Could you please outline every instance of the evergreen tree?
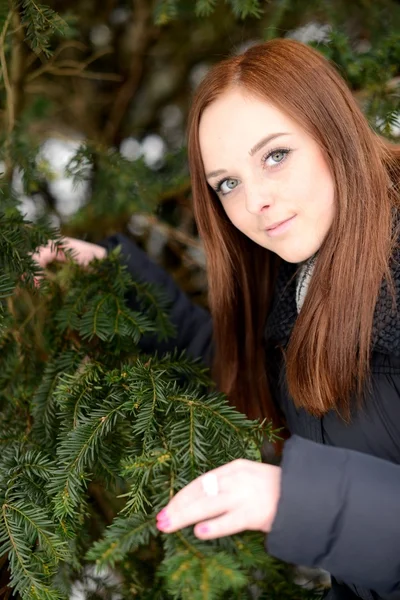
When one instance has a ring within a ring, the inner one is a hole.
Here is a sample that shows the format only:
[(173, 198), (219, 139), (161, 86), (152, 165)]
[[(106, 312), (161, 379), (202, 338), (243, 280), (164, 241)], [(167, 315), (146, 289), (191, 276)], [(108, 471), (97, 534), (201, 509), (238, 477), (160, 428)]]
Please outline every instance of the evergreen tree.
[[(48, 6), (32, 0), (1, 0), (0, 11), (1, 160), (5, 163), (0, 190), (0, 444), (0, 554), (2, 591), (26, 598), (54, 599), (69, 596), (74, 580), (90, 579), (98, 595), (130, 597), (152, 600), (171, 598), (210, 600), (220, 598), (305, 598), (313, 595), (291, 583), (289, 569), (265, 554), (262, 534), (248, 533), (205, 543), (194, 537), (190, 528), (167, 536), (155, 529), (155, 515), (174, 493), (203, 472), (239, 457), (260, 460), (262, 440), (277, 437), (268, 423), (251, 422), (228, 405), (225, 398), (217, 392), (203, 367), (183, 355), (149, 356), (139, 350), (141, 336), (156, 333), (161, 339), (173, 335), (163, 291), (132, 280), (123, 265), (117, 249), (102, 261), (94, 260), (86, 270), (76, 265), (69, 254), (65, 263), (51, 265), (40, 284), (35, 283), (40, 271), (30, 255), (50, 239), (57, 248), (62, 241), (57, 230), (50, 225), (52, 203), (50, 198), (48, 214), (30, 223), (20, 212), (14, 184), (15, 173), (21, 172), (24, 192), (28, 197), (45, 196), (50, 173), (40, 157), (39, 143), (32, 134), (32, 120), (39, 108), (26, 99), (29, 81), (60, 68), (66, 78), (70, 68), (55, 61), (62, 41), (75, 38), (73, 18), (62, 18)], [(102, 235), (116, 229), (135, 211), (154, 212), (161, 200), (189, 194), (184, 152), (171, 154), (156, 177), (143, 161), (129, 162), (111, 147), (118, 139), (122, 124), (113, 122), (107, 137), (90, 140), (79, 148), (68, 170), (77, 179), (91, 179), (91, 201), (63, 226), (64, 233), (96, 228)], [(398, 111), (399, 39), (395, 34), (381, 38), (377, 20), (374, 43), (362, 53), (347, 32), (332, 30), (327, 45), (318, 46), (334, 60), (359, 98), (372, 124), (387, 135), (394, 135)], [(272, 2), (267, 5), (257, 0), (231, 0), (224, 6), (214, 0), (188, 2), (157, 0), (151, 16), (159, 27), (185, 19), (221, 14), (232, 20), (245, 18), (266, 23), (265, 38), (295, 22), (297, 2)], [(302, 2), (304, 12), (316, 11), (320, 20), (332, 17), (332, 3)], [(136, 296), (137, 310), (127, 308), (126, 297)], [(88, 569), (96, 564), (101, 576)], [(385, 1), (388, 11), (395, 4)], [(345, 8), (337, 2), (338, 14)]]

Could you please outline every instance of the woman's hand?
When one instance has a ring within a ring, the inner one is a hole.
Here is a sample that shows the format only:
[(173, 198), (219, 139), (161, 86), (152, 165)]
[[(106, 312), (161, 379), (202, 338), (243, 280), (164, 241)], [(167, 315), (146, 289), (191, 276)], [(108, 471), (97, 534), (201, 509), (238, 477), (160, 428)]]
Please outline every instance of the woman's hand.
[(281, 467), (240, 459), (229, 463), (197, 478), (176, 494), (169, 503), (157, 516), (157, 526), (162, 532), (170, 533), (196, 523), (194, 532), (197, 537), (203, 539), (212, 539), (230, 535), (246, 530), (270, 531), (277, 511), (281, 484)]
[[(73, 238), (65, 237), (63, 240), (62, 248), (72, 250), (74, 259), (83, 266), (86, 266), (89, 262), (95, 258), (103, 259), (106, 255), (106, 250), (98, 245)], [(43, 268), (48, 264), (54, 260), (65, 261), (65, 255), (60, 248), (56, 249), (52, 241), (45, 246), (39, 248), (37, 252), (32, 255), (32, 258)]]

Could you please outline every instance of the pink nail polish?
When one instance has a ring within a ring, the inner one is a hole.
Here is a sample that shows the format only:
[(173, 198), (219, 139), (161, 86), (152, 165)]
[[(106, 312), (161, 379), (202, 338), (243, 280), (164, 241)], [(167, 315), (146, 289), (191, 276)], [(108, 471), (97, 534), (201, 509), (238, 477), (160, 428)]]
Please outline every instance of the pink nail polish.
[(206, 525), (202, 525), (198, 527), (198, 532), (203, 535), (209, 533), (209, 527)]
[(156, 525), (159, 530), (163, 531), (169, 528), (170, 526), (170, 521), (168, 518), (164, 518), (164, 519), (159, 520)]
[(162, 520), (167, 516), (167, 512), (166, 508), (163, 508), (156, 516), (157, 520)]

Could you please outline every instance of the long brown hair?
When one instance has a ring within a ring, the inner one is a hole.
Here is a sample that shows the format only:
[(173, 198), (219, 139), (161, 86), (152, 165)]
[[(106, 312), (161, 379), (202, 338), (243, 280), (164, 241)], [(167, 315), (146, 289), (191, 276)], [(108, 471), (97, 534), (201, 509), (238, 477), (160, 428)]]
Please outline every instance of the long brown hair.
[(332, 226), (319, 251), (314, 272), (304, 304), (294, 326), (286, 352), (287, 380), (288, 389), (297, 406), (319, 416), (334, 408), (344, 416), (350, 415), (351, 397), (355, 393), (360, 397), (368, 377), (373, 318), (382, 279), (391, 282), (390, 262), (396, 238), (393, 232), (393, 208), (397, 208), (400, 148), (385, 142), (369, 126), (346, 84), (333, 67), (320, 53), (301, 43), (291, 40), (277, 39), (250, 48), (243, 54), (226, 59), (212, 68), (197, 90), (189, 117), (188, 146), (195, 215), (207, 258), (210, 306), (213, 318), (215, 347), (214, 376), (219, 386), (239, 409), (252, 417), (258, 416), (276, 418), (268, 383), (268, 365), (263, 350), (263, 331), (272, 296), (275, 278), (280, 259), (271, 252), (255, 244), (230, 223), (216, 195), (206, 182), (199, 144), (199, 125), (203, 111), (224, 92), (237, 86), (273, 104), (295, 121), (316, 140), (325, 156), (335, 183), (336, 212)]

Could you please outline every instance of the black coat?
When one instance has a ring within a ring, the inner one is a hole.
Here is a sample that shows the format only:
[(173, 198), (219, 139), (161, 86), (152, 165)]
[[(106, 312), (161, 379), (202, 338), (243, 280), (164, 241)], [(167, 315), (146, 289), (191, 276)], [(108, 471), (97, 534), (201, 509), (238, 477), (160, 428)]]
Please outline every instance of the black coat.
[[(278, 278), (272, 308), (266, 324), (265, 343), (274, 399), (285, 416), (291, 437), (285, 444), (282, 461), (282, 486), (277, 515), (267, 539), (267, 547), (270, 554), (288, 562), (327, 569), (332, 575), (332, 590), (327, 597), (331, 599), (400, 600), (400, 321), (396, 315), (390, 315), (391, 302), (383, 286), (374, 318), (371, 389), (366, 392), (362, 410), (355, 410), (350, 424), (346, 424), (332, 411), (320, 419), (296, 408), (286, 389), (284, 367), (280, 345), (286, 345), (297, 316), (295, 300), (295, 283), (288, 284), (296, 266), (284, 263)], [(210, 315), (203, 309), (193, 304), (165, 271), (151, 261), (144, 252), (126, 238), (118, 235), (108, 239), (105, 244), (109, 249), (121, 244), (123, 255), (130, 272), (143, 280), (161, 285), (171, 300), (171, 318), (177, 329), (176, 339), (160, 344), (153, 338), (144, 339), (143, 349), (150, 351), (157, 349), (162, 352), (178, 348), (207, 361), (211, 347), (212, 327)], [(398, 298), (400, 302), (400, 267), (394, 273)]]

